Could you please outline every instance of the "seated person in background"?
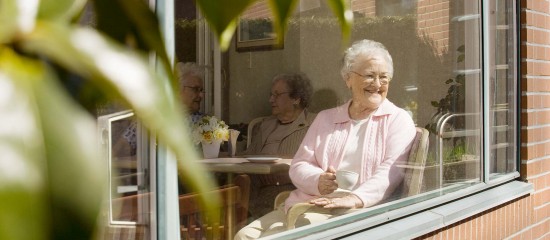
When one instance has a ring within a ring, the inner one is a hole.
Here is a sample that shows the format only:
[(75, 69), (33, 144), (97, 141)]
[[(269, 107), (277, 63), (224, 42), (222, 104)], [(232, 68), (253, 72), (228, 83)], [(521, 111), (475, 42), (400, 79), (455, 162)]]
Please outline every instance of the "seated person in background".
[[(203, 68), (194, 63), (189, 62), (187, 63), (177, 62), (175, 69), (175, 73), (179, 83), (179, 91), (181, 100), (184, 108), (189, 115), (189, 124), (192, 124), (199, 120), (204, 114), (200, 112), (201, 103), (204, 97), (204, 90), (203, 85), (204, 73)], [(135, 155), (137, 144), (136, 132), (137, 130), (137, 122), (133, 121), (125, 131), (123, 136), (126, 141), (116, 141), (115, 149), (125, 145), (129, 145), (134, 153)], [(178, 180), (179, 190), (180, 194), (187, 192)]]
[[(390, 54), (381, 43), (368, 40), (363, 40), (353, 44), (345, 53), (341, 75), (352, 95), (352, 99), (342, 106), (320, 112), (310, 128), (292, 162), (289, 174), (296, 188), (279, 208), (256, 220), (238, 232), (234, 239), (252, 239), (266, 236), (286, 230), (286, 213), (293, 205), (304, 202), (317, 205), (298, 218), (295, 226), (298, 227), (312, 223), (317, 223), (357, 209), (373, 206), (388, 197), (403, 179), (403, 173), (395, 166), (406, 161), (415, 136), (415, 126), (409, 114), (404, 110), (396, 106), (386, 98), (393, 73), (393, 63)], [(349, 192), (335, 191), (338, 187), (335, 174), (336, 170), (349, 170), (359, 174), (358, 182)]]
[(204, 73), (203, 69), (194, 63), (189, 62), (185, 63), (179, 62), (176, 65), (176, 72), (180, 87), (179, 91), (181, 100), (183, 104), (187, 109), (190, 116), (191, 123), (194, 123), (201, 118), (204, 114), (200, 112), (201, 103), (204, 97)]
[[(204, 96), (203, 82), (204, 76), (203, 68), (200, 67), (194, 63), (190, 62), (186, 63), (178, 62), (175, 67), (175, 71), (179, 84), (179, 91), (181, 100), (184, 108), (189, 115), (190, 124), (194, 123), (201, 118), (204, 114), (200, 112), (201, 101), (203, 100)], [(137, 122), (133, 120), (129, 127), (124, 132), (123, 136), (126, 141), (131, 147), (135, 154), (136, 142), (136, 138)], [(125, 144), (119, 141), (115, 144)]]
[[(272, 108), (272, 116), (265, 118), (252, 129), (252, 137), (250, 147), (243, 153), (251, 155), (275, 155), (290, 158), (295, 154), (309, 127), (316, 115), (307, 111), (312, 94), (312, 88), (309, 78), (304, 74), (282, 74), (274, 77), (272, 82), (271, 93), (269, 100)], [(263, 215), (273, 209), (272, 202), (276, 195), (281, 191), (295, 189), (289, 178), (287, 173), (276, 175), (251, 175), (252, 184), (250, 210), (254, 218)]]
[(252, 129), (252, 140), (250, 145), (244, 154), (259, 154), (274, 155), (292, 157), (296, 152), (311, 123), (316, 115), (307, 111), (311, 98), (312, 92), (312, 88), (309, 78), (304, 74), (282, 74), (274, 77), (272, 82), (271, 93), (269, 100), (272, 110), (272, 116), (268, 117), (264, 119)]

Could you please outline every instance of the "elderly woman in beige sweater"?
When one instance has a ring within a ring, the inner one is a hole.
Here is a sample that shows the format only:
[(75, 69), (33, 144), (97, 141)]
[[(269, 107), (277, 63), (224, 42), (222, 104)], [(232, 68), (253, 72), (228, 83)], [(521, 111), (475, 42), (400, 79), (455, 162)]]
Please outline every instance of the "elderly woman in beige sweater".
[[(251, 144), (244, 154), (253, 155), (275, 155), (281, 157), (292, 158), (300, 145), (309, 127), (316, 115), (307, 111), (310, 101), (312, 93), (312, 88), (309, 78), (304, 74), (281, 74), (273, 78), (269, 101), (271, 105), (272, 115), (264, 119), (252, 129), (251, 138)], [(287, 173), (276, 175), (252, 175), (252, 187), (250, 211), (253, 217), (258, 217), (263, 215), (273, 209), (272, 202), (278, 192), (295, 189), (290, 180)]]

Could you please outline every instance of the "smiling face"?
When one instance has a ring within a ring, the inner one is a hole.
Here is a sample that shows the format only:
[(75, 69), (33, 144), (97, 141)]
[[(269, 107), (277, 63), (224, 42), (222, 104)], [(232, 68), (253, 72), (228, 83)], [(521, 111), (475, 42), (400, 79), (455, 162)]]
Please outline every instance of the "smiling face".
[[(389, 84), (382, 85), (380, 81), (383, 76), (389, 77), (389, 70), (387, 62), (385, 61), (383, 57), (377, 55), (369, 56), (360, 55), (357, 58), (352, 68), (347, 77), (346, 84), (351, 90), (352, 94), (352, 100), (354, 104), (358, 104), (369, 109), (375, 109), (379, 107), (381, 103), (385, 100), (388, 92)], [(374, 78), (374, 81), (369, 82), (369, 78)]]

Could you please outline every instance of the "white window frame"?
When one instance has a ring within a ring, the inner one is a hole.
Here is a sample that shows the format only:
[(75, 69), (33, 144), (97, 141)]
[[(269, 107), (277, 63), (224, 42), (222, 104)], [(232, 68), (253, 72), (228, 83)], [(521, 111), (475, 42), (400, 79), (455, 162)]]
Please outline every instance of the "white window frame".
[[(491, 144), (489, 137), (483, 137), (482, 171), (481, 182), (475, 183), (465, 183), (473, 185), (466, 188), (455, 190), (458, 186), (451, 186), (412, 197), (398, 200), (372, 207), (367, 210), (340, 216), (319, 224), (313, 224), (270, 236), (264, 239), (331, 239), (337, 237), (349, 238), (368, 237), (373, 239), (382, 238), (412, 238), (443, 227), (511, 200), (533, 192), (532, 184), (517, 181), (519, 174), (518, 170), (505, 174), (500, 174), (499, 178), (490, 179), (489, 164), (490, 151), (486, 150)], [(165, 174), (163, 180), (159, 179), (158, 230), (158, 239), (179, 239), (179, 219), (176, 211), (168, 211), (168, 209), (179, 209), (169, 199), (176, 199), (177, 189), (173, 189), (177, 175), (174, 156), (159, 147), (157, 175)], [(200, 63), (207, 66), (209, 70), (206, 79), (205, 87), (207, 91), (205, 99), (205, 112), (210, 112), (220, 118), (222, 110), (221, 97), (221, 53), (216, 43), (212, 39), (206, 25), (200, 28), (197, 41), (199, 46), (197, 57)], [(489, 114), (490, 104), (487, 98), (490, 93), (488, 81), (491, 77), (491, 64), (490, 54), (492, 43), (489, 37), (482, 37), (483, 59), (482, 85), (483, 111), (483, 136), (490, 136), (490, 121)], [(164, 31), (169, 55), (173, 55), (174, 35), (167, 29), (173, 29), (173, 0), (156, 0), (157, 4), (156, 10), (161, 19), (161, 26)], [(482, 25), (481, 32), (483, 36), (491, 36), (490, 1), (482, 1)], [(400, 224), (399, 228), (393, 227), (396, 223)], [(519, 1), (514, 1), (516, 7)], [(212, 58), (212, 65), (208, 62)], [(516, 100), (521, 96), (517, 95)], [(165, 192), (160, 191), (165, 188)]]

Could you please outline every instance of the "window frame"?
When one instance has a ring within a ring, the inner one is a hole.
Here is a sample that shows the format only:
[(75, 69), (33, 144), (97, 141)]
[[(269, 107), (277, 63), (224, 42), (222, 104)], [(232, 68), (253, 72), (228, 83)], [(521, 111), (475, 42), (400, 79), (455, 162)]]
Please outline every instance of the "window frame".
[[(482, 133), (481, 140), (483, 144), (481, 158), (481, 176), (471, 186), (455, 190), (460, 184), (424, 193), (411, 197), (397, 200), (372, 207), (367, 210), (336, 217), (320, 224), (313, 224), (284, 232), (267, 237), (266, 239), (285, 238), (311, 238), (316, 237), (329, 238), (340, 237), (363, 231), (369, 228), (401, 218), (405, 218), (412, 214), (420, 213), (437, 206), (444, 206), (459, 202), (469, 197), (479, 196), (493, 188), (509, 186), (513, 188), (519, 189), (516, 197), (529, 193), (532, 189), (532, 185), (524, 183), (521, 187), (519, 181), (514, 181), (519, 177), (520, 135), (518, 126), (515, 134), (516, 162), (515, 171), (507, 173), (499, 173), (497, 178), (491, 178), (490, 167), (491, 124), (489, 99), (491, 92), (488, 79), (491, 79), (494, 65), (490, 58), (493, 45), (490, 38), (495, 35), (491, 31), (491, 25), (494, 21), (489, 13), (491, 5), (497, 0), (481, 1), (481, 19), (482, 69)], [(158, 216), (159, 221), (158, 231), (159, 229), (158, 239), (170, 239), (179, 235), (179, 228), (173, 226), (180, 222), (176, 214), (168, 214), (174, 205), (169, 203), (166, 199), (178, 194), (169, 180), (178, 174), (173, 171), (165, 172), (170, 162), (175, 163), (175, 159), (168, 153), (162, 154), (163, 148), (159, 148), (157, 176), (170, 175), (165, 178), (166, 182), (159, 179)], [(520, 63), (518, 59), (520, 49), (517, 35), (519, 0), (510, 0), (514, 7), (511, 20), (513, 24), (512, 34), (515, 48), (515, 72), (513, 81), (516, 95), (514, 99), (516, 119), (515, 126), (520, 123), (520, 95), (518, 87)], [(214, 44), (214, 67), (213, 96), (214, 100), (213, 105), (215, 115), (221, 115), (221, 93), (218, 89), (222, 82), (219, 58), (221, 54), (218, 46)], [(164, 7), (165, 11), (157, 11), (161, 19), (165, 29), (173, 29), (173, 4), (173, 0), (156, 0), (157, 4)], [(165, 38), (167, 43), (169, 54), (173, 55), (174, 36), (166, 33)], [(212, 38), (206, 37), (198, 41), (205, 46), (210, 46)], [(205, 59), (203, 53), (198, 53), (198, 59)], [(323, 232), (331, 236), (315, 235)], [(166, 189), (166, 195), (162, 194), (160, 189)], [(207, 94), (205, 105), (209, 106)], [(487, 209), (479, 208), (479, 212)], [(169, 221), (173, 224), (166, 225)], [(163, 230), (168, 232), (163, 234)]]

